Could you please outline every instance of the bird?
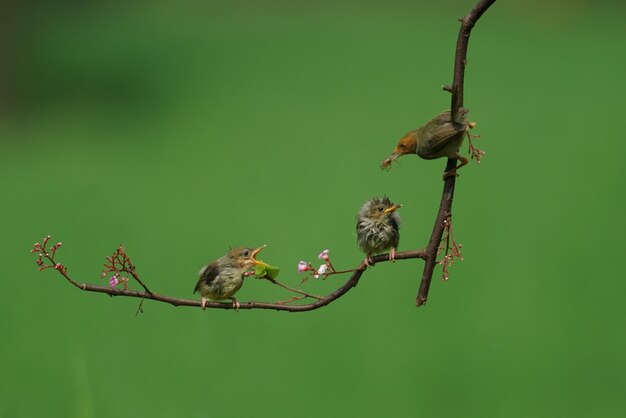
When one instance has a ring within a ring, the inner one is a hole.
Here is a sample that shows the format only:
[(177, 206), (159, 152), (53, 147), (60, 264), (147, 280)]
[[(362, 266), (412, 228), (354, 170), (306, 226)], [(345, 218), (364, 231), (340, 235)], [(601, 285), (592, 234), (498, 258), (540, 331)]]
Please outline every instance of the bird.
[(357, 223), (356, 227), (357, 235), (357, 243), (361, 250), (366, 253), (365, 264), (368, 266), (373, 265), (372, 255), (379, 254), (390, 248), (389, 257), (389, 261), (395, 261), (395, 251), (399, 243), (399, 231), (400, 217), (396, 210), (403, 206), (401, 205), (392, 203), (389, 198), (385, 197), (375, 197), (365, 202), (362, 206), (357, 216)]
[(457, 159), (460, 163), (457, 167), (444, 173), (444, 179), (457, 173), (455, 172), (468, 163), (468, 159), (459, 154), (459, 149), (463, 142), (465, 135), (469, 135), (468, 129), (476, 126), (475, 122), (469, 122), (467, 118), (468, 110), (464, 108), (460, 108), (457, 114), (457, 122), (452, 122), (450, 109), (445, 111), (436, 116), (420, 128), (410, 131), (402, 137), (392, 153), (382, 163), (382, 168), (389, 168), (392, 162), (402, 155), (411, 154), (416, 154), (424, 159), (429, 160), (445, 157)]
[(233, 307), (238, 310), (240, 305), (234, 295), (242, 287), (244, 279), (244, 274), (253, 267), (257, 265), (269, 266), (263, 262), (256, 259), (257, 254), (267, 245), (264, 245), (255, 249), (247, 247), (238, 247), (230, 249), (225, 255), (202, 268), (199, 272), (199, 279), (194, 289), (194, 294), (199, 291), (202, 297), (201, 308), (206, 310), (207, 299), (217, 300), (232, 299)]

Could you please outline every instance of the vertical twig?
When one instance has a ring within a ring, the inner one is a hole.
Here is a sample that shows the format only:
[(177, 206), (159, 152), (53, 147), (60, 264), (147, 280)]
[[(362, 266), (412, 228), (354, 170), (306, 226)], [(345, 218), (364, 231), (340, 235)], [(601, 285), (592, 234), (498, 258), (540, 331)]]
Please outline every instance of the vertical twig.
[[(451, 112), (452, 120), (455, 121), (459, 110), (463, 105), (464, 76), (468, 44), (471, 31), (475, 24), (482, 15), (496, 0), (480, 0), (470, 12), (461, 19), (461, 26), (457, 40), (453, 78), (453, 86), (445, 86), (444, 90), (451, 92)], [(415, 306), (421, 306), (426, 303), (433, 274), (436, 263), (437, 250), (442, 238), (445, 227), (444, 221), (452, 216), (451, 210), (454, 193), (456, 176), (449, 176), (445, 181), (439, 209), (429, 243), (426, 249), (425, 265)], [(445, 171), (449, 171), (455, 168), (457, 163), (457, 159), (448, 159)]]

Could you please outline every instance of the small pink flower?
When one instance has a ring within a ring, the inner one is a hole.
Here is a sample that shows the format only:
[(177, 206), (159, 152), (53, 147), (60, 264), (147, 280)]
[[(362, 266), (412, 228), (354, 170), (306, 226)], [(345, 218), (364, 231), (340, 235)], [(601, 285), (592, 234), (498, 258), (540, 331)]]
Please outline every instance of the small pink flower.
[(109, 283), (110, 287), (114, 288), (118, 283), (119, 285), (119, 281), (116, 275), (112, 275), (109, 281)]
[(298, 272), (301, 273), (306, 271), (309, 270), (308, 263), (307, 263), (304, 261), (300, 261), (298, 264)]
[(325, 250), (321, 252), (318, 256), (318, 260), (319, 259), (327, 261), (329, 260), (329, 249), (325, 249)]
[(325, 274), (327, 270), (328, 266), (327, 264), (322, 264), (314, 275), (313, 274), (314, 278), (318, 279), (320, 276)]

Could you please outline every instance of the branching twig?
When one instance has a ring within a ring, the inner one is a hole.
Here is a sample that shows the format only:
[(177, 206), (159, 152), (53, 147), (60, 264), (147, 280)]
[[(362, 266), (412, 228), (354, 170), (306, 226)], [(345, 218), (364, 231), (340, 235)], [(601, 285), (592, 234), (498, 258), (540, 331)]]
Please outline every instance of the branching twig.
[(298, 289), (293, 288), (282, 283), (277, 281), (276, 279), (271, 278), (267, 275), (264, 279), (269, 281), (274, 284), (284, 288), (295, 293), (299, 293), (299, 294), (303, 295), (303, 299), (305, 297), (313, 298), (319, 300), (323, 299), (323, 297), (305, 292)]
[[(121, 244), (111, 256), (106, 256), (107, 263), (104, 264), (105, 268), (100, 277), (104, 277), (109, 273), (113, 272), (115, 277), (116, 277), (124, 273), (131, 275), (144, 289), (148, 293), (152, 293), (142, 281), (136, 272), (135, 267), (125, 252), (125, 248)], [(122, 281), (125, 289), (127, 289), (127, 281), (124, 277)]]
[(443, 274), (442, 275), (442, 280), (448, 280), (449, 274), (449, 269), (454, 263), (455, 258), (459, 258), (461, 261), (463, 260), (461, 252), (461, 245), (456, 243), (453, 232), (451, 218), (447, 218), (444, 222), (444, 226), (445, 236), (437, 251), (437, 255), (439, 255), (443, 252), (444, 256), (437, 264), (442, 265)]
[(310, 277), (319, 278), (321, 277), (324, 280), (333, 275), (337, 275), (355, 271), (358, 269), (336, 270), (330, 259), (329, 250), (327, 249), (318, 254), (318, 259), (323, 260), (323, 263), (317, 270), (311, 262), (301, 261), (298, 264), (298, 273), (305, 273), (309, 271), (310, 275), (305, 275), (301, 282), (301, 284), (305, 283)]

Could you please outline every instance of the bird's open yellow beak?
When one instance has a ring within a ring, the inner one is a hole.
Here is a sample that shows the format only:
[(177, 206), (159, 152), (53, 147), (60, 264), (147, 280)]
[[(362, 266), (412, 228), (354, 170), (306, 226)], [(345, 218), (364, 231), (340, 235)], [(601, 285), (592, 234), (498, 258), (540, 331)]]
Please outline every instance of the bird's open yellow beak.
[(400, 204), (398, 205), (394, 205), (384, 210), (384, 213), (389, 213), (394, 211), (402, 207), (402, 205)]
[(255, 265), (259, 265), (267, 267), (269, 267), (269, 265), (261, 261), (256, 259), (256, 257), (260, 251), (266, 247), (268, 245), (266, 244), (263, 245), (253, 250), (252, 255), (253, 256), (251, 256)]

